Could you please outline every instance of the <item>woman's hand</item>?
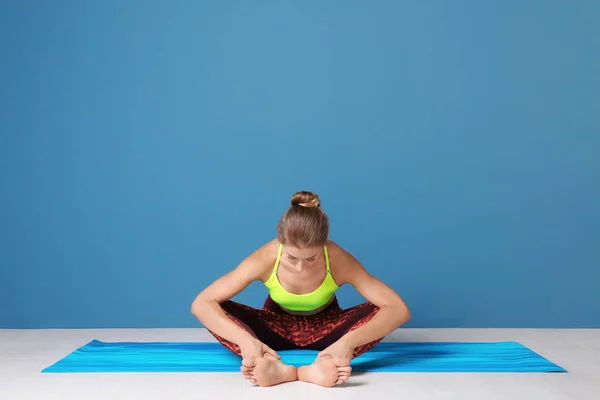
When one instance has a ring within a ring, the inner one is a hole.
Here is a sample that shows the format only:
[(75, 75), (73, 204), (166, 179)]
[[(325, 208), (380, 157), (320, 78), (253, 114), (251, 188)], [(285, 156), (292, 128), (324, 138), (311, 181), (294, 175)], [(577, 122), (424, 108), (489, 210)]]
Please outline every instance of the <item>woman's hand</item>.
[(347, 360), (348, 365), (353, 357), (354, 347), (346, 340), (343, 337), (337, 341), (330, 346), (319, 352), (317, 358), (328, 357), (328, 356), (334, 359), (340, 359)]
[(267, 353), (272, 355), (278, 359), (281, 357), (272, 349), (257, 339), (253, 337), (250, 338), (238, 344), (240, 348), (242, 358), (247, 360), (250, 359), (256, 359), (261, 358)]

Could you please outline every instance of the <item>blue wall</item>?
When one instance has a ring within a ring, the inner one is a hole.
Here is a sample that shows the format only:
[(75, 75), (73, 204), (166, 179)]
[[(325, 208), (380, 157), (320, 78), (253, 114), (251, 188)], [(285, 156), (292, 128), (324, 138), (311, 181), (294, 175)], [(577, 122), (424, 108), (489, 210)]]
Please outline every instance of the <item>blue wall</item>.
[[(293, 192), (304, 189), (317, 191), (332, 220), (333, 238), (354, 253), (371, 271), (401, 293), (414, 311), (411, 327), (600, 327), (600, 23), (599, 1), (317, 1), (148, 1), (56, 2), (3, 0), (0, 15), (0, 327), (19, 328), (65, 327), (199, 327), (188, 308), (198, 292), (275, 234), (275, 227)], [(236, 299), (259, 307), (266, 295), (260, 284), (254, 284)], [(350, 288), (339, 292), (344, 306), (362, 301)]]

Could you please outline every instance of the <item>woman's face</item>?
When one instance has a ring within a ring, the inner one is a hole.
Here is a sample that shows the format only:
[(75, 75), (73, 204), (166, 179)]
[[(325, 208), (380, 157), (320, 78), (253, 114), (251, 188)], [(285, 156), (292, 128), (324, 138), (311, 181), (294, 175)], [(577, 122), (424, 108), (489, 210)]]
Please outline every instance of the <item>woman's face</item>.
[(314, 246), (298, 248), (290, 245), (285, 245), (282, 250), (282, 259), (289, 268), (295, 272), (300, 273), (304, 271), (318, 266), (323, 254), (323, 246)]

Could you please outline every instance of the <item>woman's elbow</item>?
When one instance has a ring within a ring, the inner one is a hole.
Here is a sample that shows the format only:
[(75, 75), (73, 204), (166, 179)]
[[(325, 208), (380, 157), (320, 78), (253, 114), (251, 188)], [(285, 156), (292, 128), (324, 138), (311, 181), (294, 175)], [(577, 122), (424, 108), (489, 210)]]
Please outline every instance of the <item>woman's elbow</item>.
[(403, 312), (404, 317), (403, 319), (404, 323), (408, 322), (411, 319), (412, 315), (410, 309), (406, 306), (405, 305)]
[(190, 308), (190, 312), (195, 316), (198, 317), (199, 314), (204, 307), (205, 306), (202, 306), (206, 304), (206, 300), (200, 295), (198, 295), (193, 301)]
[(411, 319), (411, 312), (409, 308), (404, 302), (400, 302), (397, 306), (398, 314), (397, 312), (398, 317), (401, 321), (401, 325), (405, 324), (407, 322)]

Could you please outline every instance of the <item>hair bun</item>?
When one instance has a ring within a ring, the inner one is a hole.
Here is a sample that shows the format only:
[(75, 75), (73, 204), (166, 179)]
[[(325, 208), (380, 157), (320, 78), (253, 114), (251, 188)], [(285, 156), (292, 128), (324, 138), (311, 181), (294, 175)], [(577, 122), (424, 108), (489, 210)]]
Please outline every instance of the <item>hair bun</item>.
[(291, 199), (291, 206), (299, 206), (309, 208), (316, 208), (320, 206), (320, 201), (319, 197), (315, 193), (307, 191), (301, 191), (294, 194)]

